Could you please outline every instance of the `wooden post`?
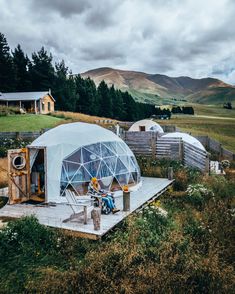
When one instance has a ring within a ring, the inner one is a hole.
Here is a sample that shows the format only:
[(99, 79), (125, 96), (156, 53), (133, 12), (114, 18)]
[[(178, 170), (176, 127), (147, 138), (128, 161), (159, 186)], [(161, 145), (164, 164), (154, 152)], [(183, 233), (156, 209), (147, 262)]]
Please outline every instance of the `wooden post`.
[(87, 214), (87, 207), (85, 204), (84, 209), (84, 224), (87, 224), (88, 215)]
[(128, 192), (123, 191), (123, 211), (130, 211), (130, 194), (129, 190)]
[(173, 180), (173, 167), (169, 167), (168, 170), (168, 180)]
[(35, 114), (37, 114), (37, 110), (36, 99), (34, 102)]
[(95, 230), (100, 230), (101, 218), (101, 209), (99, 208), (94, 208), (91, 212), (91, 218), (93, 219), (94, 229)]
[(179, 141), (179, 158), (182, 162), (184, 158), (184, 147), (182, 139)]

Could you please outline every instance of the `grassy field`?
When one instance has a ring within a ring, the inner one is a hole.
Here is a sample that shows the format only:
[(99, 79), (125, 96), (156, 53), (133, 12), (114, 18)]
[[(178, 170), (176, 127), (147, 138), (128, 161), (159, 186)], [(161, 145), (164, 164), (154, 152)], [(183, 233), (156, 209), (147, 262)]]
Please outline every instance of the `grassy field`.
[(157, 121), (161, 124), (170, 124), (175, 125), (183, 131), (189, 132), (193, 135), (207, 135), (212, 138), (221, 142), (224, 147), (234, 152), (235, 152), (235, 119), (220, 119), (207, 117), (185, 116), (177, 116), (168, 121)]
[(10, 132), (11, 131), (36, 131), (45, 128), (50, 128), (55, 126), (63, 121), (63, 119), (45, 115), (34, 115), (27, 114), (25, 115), (12, 115), (0, 117), (0, 131)]

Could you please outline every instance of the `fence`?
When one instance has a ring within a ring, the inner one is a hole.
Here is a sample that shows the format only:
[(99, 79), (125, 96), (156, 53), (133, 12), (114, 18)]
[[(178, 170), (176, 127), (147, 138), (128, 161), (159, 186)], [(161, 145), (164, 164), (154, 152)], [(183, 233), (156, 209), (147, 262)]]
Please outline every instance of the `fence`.
[(123, 135), (123, 139), (127, 144), (133, 152), (135, 155), (150, 156), (155, 156), (156, 152), (156, 142), (157, 134), (154, 132), (124, 132)]
[(17, 138), (26, 139), (35, 139), (48, 130), (50, 129), (42, 129), (41, 131), (27, 132), (0, 132), (0, 139), (19, 139)]
[(209, 172), (209, 154), (205, 151), (189, 143), (185, 142), (183, 144), (183, 161), (186, 166), (195, 167), (203, 171), (208, 172)]
[(156, 139), (156, 157), (159, 158), (169, 158), (177, 160), (181, 160), (182, 158), (183, 146), (183, 142), (181, 138), (165, 138), (161, 137)]
[(209, 172), (209, 157), (207, 151), (202, 150), (198, 148), (191, 144), (185, 142), (180, 138), (166, 138), (160, 137), (154, 132), (124, 132), (124, 140), (136, 156), (150, 156), (158, 158), (168, 158), (176, 160), (181, 160), (185, 165), (197, 168), (205, 172)]
[(204, 145), (206, 149), (211, 150), (219, 154), (220, 158), (225, 158), (231, 160), (235, 160), (235, 153), (223, 147), (221, 143), (207, 136), (194, 136)]

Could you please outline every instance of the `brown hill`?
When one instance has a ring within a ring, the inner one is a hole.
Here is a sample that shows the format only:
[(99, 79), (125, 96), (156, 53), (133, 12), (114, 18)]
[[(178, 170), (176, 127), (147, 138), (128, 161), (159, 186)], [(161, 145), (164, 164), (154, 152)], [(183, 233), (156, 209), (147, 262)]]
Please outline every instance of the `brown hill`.
[[(81, 74), (82, 77), (90, 77), (98, 85), (103, 79), (109, 86), (113, 85), (122, 90), (127, 90), (140, 99), (141, 95), (145, 101), (146, 96), (150, 95), (152, 100), (158, 97), (167, 99), (171, 98), (178, 99), (185, 99), (192, 102), (207, 103), (208, 97), (210, 97), (209, 101), (213, 104), (222, 103), (227, 100), (229, 101), (234, 100), (233, 95), (235, 98), (235, 87), (225, 83), (223, 81), (213, 78), (194, 79), (189, 77), (169, 77), (165, 75), (157, 74), (149, 74), (142, 72), (119, 70), (106, 67), (104, 68), (99, 68), (91, 70)], [(215, 101), (213, 103), (213, 97), (216, 97)], [(221, 97), (221, 99), (217, 98)]]

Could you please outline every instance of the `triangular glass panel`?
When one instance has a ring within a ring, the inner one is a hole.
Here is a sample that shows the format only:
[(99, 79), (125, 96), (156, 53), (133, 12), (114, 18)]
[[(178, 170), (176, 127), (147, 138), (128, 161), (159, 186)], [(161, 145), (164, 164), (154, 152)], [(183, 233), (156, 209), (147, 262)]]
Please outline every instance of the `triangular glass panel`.
[(109, 149), (115, 154), (117, 153), (116, 142), (103, 142), (102, 144), (104, 145)]
[(95, 160), (97, 161), (92, 161), (84, 164), (84, 166), (89, 173), (90, 174), (90, 178), (93, 177), (97, 177), (97, 175), (99, 168), (100, 164), (100, 160)]
[(87, 189), (85, 183), (78, 183), (72, 182), (71, 184), (76, 192), (75, 193), (79, 195), (85, 195), (87, 193)]
[(115, 174), (119, 174), (128, 173), (128, 167), (125, 166), (122, 161), (118, 158), (117, 157), (117, 161)]
[(83, 163), (90, 162), (98, 159), (98, 156), (92, 152), (91, 152), (85, 148), (83, 146), (82, 151), (83, 159)]
[(80, 164), (75, 163), (66, 161), (63, 161), (63, 166), (67, 174), (68, 181), (69, 180), (71, 180), (72, 179), (74, 175), (80, 167)]
[(125, 166), (129, 172), (130, 168), (130, 161), (129, 156), (125, 155), (121, 155), (120, 157), (119, 155), (119, 158)]
[(106, 164), (112, 173), (115, 173), (117, 160), (117, 157), (113, 156), (114, 157), (111, 157), (104, 159), (105, 164)]
[(123, 186), (128, 184), (129, 176), (129, 174), (119, 174), (121, 175), (116, 175), (115, 177), (120, 185), (122, 188)]
[(80, 148), (74, 152), (70, 155), (65, 158), (66, 162), (67, 161), (78, 163), (82, 163), (83, 162), (82, 157), (81, 148)]
[(105, 163), (106, 162), (102, 161), (101, 162), (97, 175), (97, 178), (100, 179), (110, 176), (112, 176), (112, 172), (111, 171)]
[(124, 148), (123, 145), (121, 142), (116, 142), (117, 154), (122, 155), (122, 154), (126, 154), (125, 146)]
[(102, 158), (114, 156), (116, 153), (110, 149), (105, 146), (105, 145), (101, 143), (101, 148)]
[(103, 189), (107, 191), (111, 190), (110, 189), (110, 186), (113, 180), (113, 176), (110, 176), (103, 178), (99, 180), (99, 182), (101, 189)]
[(131, 172), (128, 183), (128, 184), (132, 185), (130, 184), (135, 184), (134, 178), (133, 177)]
[(62, 166), (61, 176), (61, 180), (62, 182), (66, 182), (70, 179), (68, 179), (68, 175), (66, 170), (64, 166)]
[[(85, 169), (85, 165), (87, 165), (86, 163), (83, 167), (82, 165), (80, 169), (79, 168), (78, 176), (75, 178), (78, 179), (78, 182), (90, 182), (90, 181), (92, 177), (92, 176), (88, 171), (86, 167)], [(73, 179), (73, 183), (74, 182), (77, 180)]]
[(85, 146), (84, 147), (84, 148), (93, 153), (99, 157), (101, 156), (101, 144), (99, 143), (95, 143), (97, 144), (93, 144)]

